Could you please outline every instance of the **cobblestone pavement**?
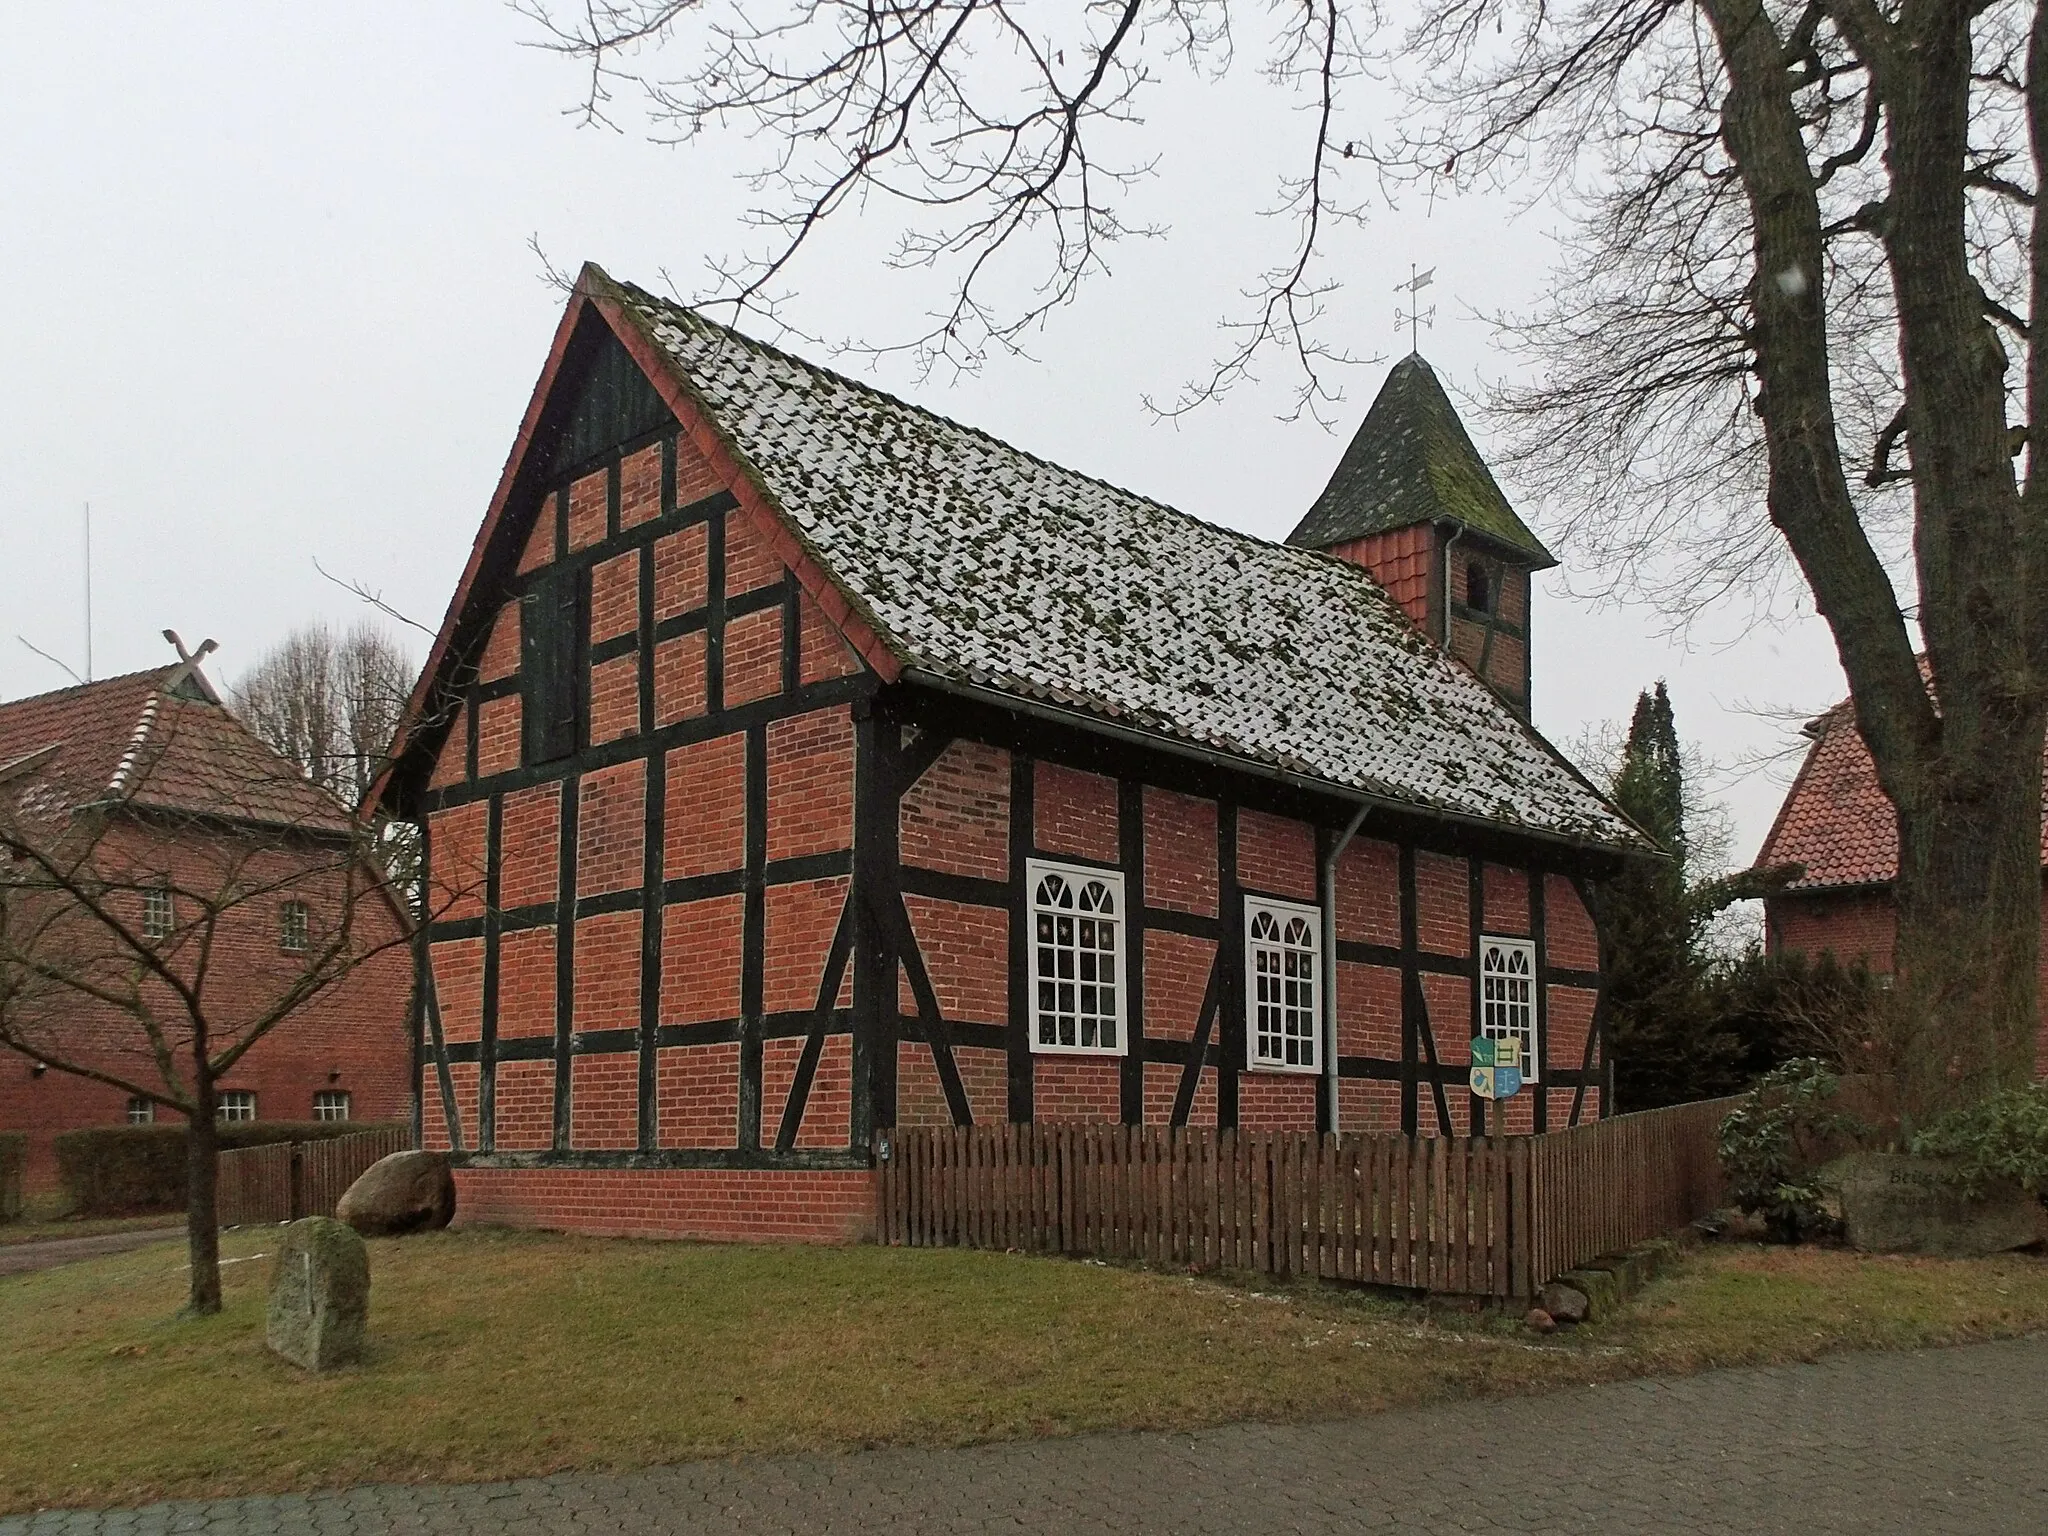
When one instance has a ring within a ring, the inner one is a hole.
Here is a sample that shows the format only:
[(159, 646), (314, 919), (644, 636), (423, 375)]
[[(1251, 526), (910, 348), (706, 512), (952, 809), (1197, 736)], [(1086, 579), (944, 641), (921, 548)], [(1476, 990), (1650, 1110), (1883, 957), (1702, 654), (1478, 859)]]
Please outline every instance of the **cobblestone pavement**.
[(0, 1245), (0, 1276), (44, 1270), (86, 1259), (124, 1252), (158, 1243), (184, 1240), (184, 1229), (156, 1227), (106, 1233), (90, 1236)]
[(2048, 1529), (2048, 1336), (1951, 1350), (1846, 1356), (1821, 1363), (1609, 1385), (1540, 1398), (1457, 1405), (1308, 1427), (1242, 1425), (1191, 1434), (1113, 1434), (951, 1451), (890, 1451), (697, 1463), (625, 1475), (567, 1475), (487, 1485), (363, 1487), (330, 1494), (161, 1504), (123, 1513), (46, 1514), (0, 1522), (0, 1536), (306, 1533), (738, 1533), (1101, 1533), (1428, 1532), (1617, 1533), (2039, 1533)]

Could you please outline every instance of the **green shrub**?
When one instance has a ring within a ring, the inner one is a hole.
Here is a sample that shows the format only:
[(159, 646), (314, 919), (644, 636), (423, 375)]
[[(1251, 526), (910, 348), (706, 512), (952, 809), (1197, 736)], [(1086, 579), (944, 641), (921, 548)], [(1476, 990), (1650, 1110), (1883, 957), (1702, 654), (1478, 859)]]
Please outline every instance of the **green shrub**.
[(27, 1150), (27, 1135), (21, 1132), (0, 1132), (0, 1222), (19, 1220), (23, 1209), (23, 1191)]
[[(90, 1216), (180, 1210), (186, 1202), (186, 1149), (183, 1123), (155, 1125), (98, 1127), (61, 1133), (55, 1139), (59, 1179), (77, 1214)], [(254, 1121), (218, 1125), (221, 1149), (325, 1139), (385, 1128), (381, 1123), (342, 1121)]]
[(1911, 1149), (1915, 1154), (1949, 1159), (1966, 1194), (1976, 1196), (1994, 1181), (2011, 1179), (2035, 1194), (2048, 1189), (2048, 1084), (2036, 1083), (1995, 1093), (1974, 1105), (1947, 1113), (1913, 1138)]
[(1864, 1127), (1852, 1117), (1830, 1107), (1840, 1089), (1840, 1078), (1821, 1060), (1807, 1057), (1793, 1059), (1766, 1074), (1723, 1121), (1718, 1138), (1720, 1159), (1727, 1178), (1729, 1200), (1743, 1211), (1760, 1216), (1774, 1237), (1783, 1242), (1796, 1242), (1823, 1225), (1822, 1192), (1813, 1178), (1820, 1165), (1843, 1138), (1863, 1133)]

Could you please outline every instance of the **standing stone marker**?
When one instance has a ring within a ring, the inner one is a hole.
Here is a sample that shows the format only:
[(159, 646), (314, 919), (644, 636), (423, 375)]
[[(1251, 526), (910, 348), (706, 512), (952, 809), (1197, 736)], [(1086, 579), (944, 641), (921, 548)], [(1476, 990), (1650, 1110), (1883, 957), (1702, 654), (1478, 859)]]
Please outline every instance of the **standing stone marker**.
[(361, 1237), (345, 1224), (328, 1217), (310, 1217), (291, 1224), (285, 1230), (274, 1265), (268, 1302), (266, 1338), (271, 1349), (306, 1370), (323, 1371), (358, 1361), (363, 1355), (367, 1334), (367, 1307), (370, 1282), (367, 1249)]
[(1838, 1192), (1847, 1239), (1852, 1247), (1865, 1252), (1922, 1254), (1949, 1257), (1982, 1257), (2029, 1245), (2045, 1236), (2041, 1202), (2012, 1182), (1995, 1183), (1976, 1198), (1965, 1198), (1940, 1161), (1903, 1155), (1865, 1152), (1847, 1155), (1822, 1169), (1820, 1183)]

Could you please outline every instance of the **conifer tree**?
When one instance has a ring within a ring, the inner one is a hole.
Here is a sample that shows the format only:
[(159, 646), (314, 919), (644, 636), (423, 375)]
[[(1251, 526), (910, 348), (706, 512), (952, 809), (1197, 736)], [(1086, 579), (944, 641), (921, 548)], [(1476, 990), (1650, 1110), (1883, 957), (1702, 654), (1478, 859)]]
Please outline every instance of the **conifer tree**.
[(1623, 757), (1610, 783), (1613, 800), (1666, 852), (1666, 860), (1632, 867), (1603, 888), (1600, 913), (1609, 948), (1606, 964), (1609, 1023), (1619, 1110), (1632, 1111), (1713, 1096), (1742, 1087), (1744, 1043), (1721, 1015), (1706, 931), (1713, 917), (1735, 901), (1762, 896), (1798, 873), (1797, 865), (1696, 880), (1686, 822), (1686, 788), (1681, 750), (1666, 684), (1661, 680), (1638, 698)]

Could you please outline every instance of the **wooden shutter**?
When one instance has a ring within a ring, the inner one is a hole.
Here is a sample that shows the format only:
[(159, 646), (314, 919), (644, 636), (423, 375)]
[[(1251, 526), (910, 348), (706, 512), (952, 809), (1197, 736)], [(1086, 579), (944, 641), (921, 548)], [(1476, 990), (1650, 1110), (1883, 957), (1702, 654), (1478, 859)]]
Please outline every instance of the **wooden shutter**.
[(584, 693), (581, 662), (583, 615), (581, 572), (563, 570), (545, 570), (522, 600), (522, 707), (525, 760), (530, 764), (546, 763), (572, 755), (579, 745)]

